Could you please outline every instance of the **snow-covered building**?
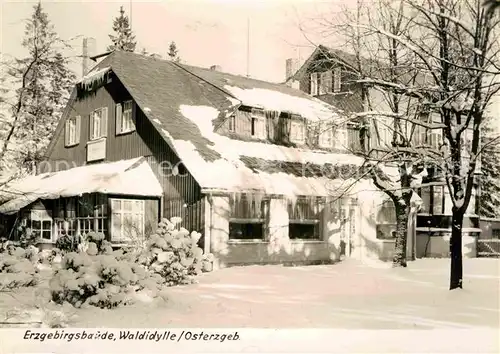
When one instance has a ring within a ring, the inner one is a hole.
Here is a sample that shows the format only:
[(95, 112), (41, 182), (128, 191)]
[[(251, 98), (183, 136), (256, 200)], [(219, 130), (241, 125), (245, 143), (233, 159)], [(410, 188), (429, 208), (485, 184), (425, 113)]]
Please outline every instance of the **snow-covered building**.
[[(385, 258), (392, 257), (393, 244), (377, 237), (388, 205), (378, 198), (375, 187), (363, 171), (361, 159), (348, 152), (349, 132), (345, 125), (344, 111), (293, 88), (220, 72), (216, 68), (204, 69), (118, 50), (108, 55), (77, 84), (50, 144), (38, 175), (10, 184), (0, 197), (0, 214), (14, 216), (39, 234), (46, 244), (53, 244), (62, 232), (77, 234), (91, 230), (104, 232), (110, 241), (118, 244), (152, 234), (160, 218), (182, 217), (185, 228), (202, 232), (201, 247), (215, 255), (220, 266), (235, 264), (281, 262), (315, 262), (336, 260), (343, 256)], [(410, 256), (416, 241), (410, 237), (408, 245)]]
[[(379, 84), (374, 85), (370, 80), (359, 80), (358, 60), (356, 56), (350, 53), (320, 45), (315, 50), (295, 72), (289, 72), (291, 60), (287, 60), (286, 84), (340, 109), (347, 115), (353, 116), (357, 113), (369, 111), (376, 112), (392, 112), (388, 99), (391, 95), (384, 91), (383, 86)], [(452, 204), (445, 181), (437, 169), (429, 170), (427, 175), (414, 187), (422, 201), (416, 220), (416, 245), (415, 249), (417, 257), (434, 257), (447, 256), (449, 252), (449, 238), (451, 234), (451, 210)], [(476, 202), (479, 194), (479, 178), (481, 167), (479, 162), (475, 167), (478, 177), (464, 221), (464, 255), (475, 256), (475, 241), (481, 231), (479, 224), (478, 206)], [(377, 235), (375, 244), (394, 243), (393, 235), (396, 225), (395, 213), (389, 206), (376, 222)], [(378, 116), (379, 125), (370, 125), (370, 135), (378, 138), (370, 140), (370, 148), (377, 144), (384, 146), (391, 146), (393, 118), (387, 117), (385, 123), (382, 116)], [(431, 148), (438, 149), (443, 139), (441, 130), (431, 130), (415, 125), (410, 138), (417, 144), (426, 143)], [(383, 81), (390, 76), (387, 68), (380, 62), (360, 57), (363, 69), (362, 77), (370, 77), (371, 81)], [(347, 137), (346, 144), (352, 152), (359, 148), (359, 127), (353, 119), (346, 125)], [(369, 91), (370, 105), (362, 98), (362, 84)], [(412, 76), (404, 72), (400, 78), (402, 82), (414, 83)], [(440, 122), (440, 118), (432, 114), (421, 117), (432, 122)], [(428, 84), (427, 77), (421, 73), (415, 80), (421, 84)], [(405, 109), (411, 104), (409, 99), (400, 98)], [(389, 200), (384, 200), (390, 207), (394, 204)], [(472, 135), (472, 128), (466, 133)], [(468, 158), (464, 151), (464, 159)]]

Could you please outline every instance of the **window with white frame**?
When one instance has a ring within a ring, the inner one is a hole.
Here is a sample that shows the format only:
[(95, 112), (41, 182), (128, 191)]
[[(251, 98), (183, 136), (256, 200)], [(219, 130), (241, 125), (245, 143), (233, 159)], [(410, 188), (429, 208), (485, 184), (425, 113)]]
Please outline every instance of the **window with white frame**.
[(78, 144), (80, 139), (80, 128), (81, 120), (80, 116), (75, 116), (77, 117), (72, 117), (67, 120), (65, 124), (65, 146), (72, 146)]
[(94, 140), (106, 137), (107, 133), (107, 123), (108, 111), (107, 107), (105, 107), (94, 110), (90, 116), (90, 140)]
[(310, 94), (314, 96), (317, 96), (318, 94), (318, 84), (319, 76), (317, 72), (315, 72), (310, 74)]
[(341, 73), (342, 75), (341, 67), (335, 67), (333, 71), (333, 92), (340, 92), (341, 90)]
[(244, 195), (236, 195), (229, 198), (230, 211), (229, 226), (229, 239), (236, 240), (262, 240), (265, 238), (266, 234), (265, 226), (269, 208), (269, 200), (254, 197), (256, 196), (242, 194)]
[(305, 123), (304, 121), (292, 119), (291, 123), (290, 134), (290, 141), (297, 144), (303, 144), (305, 141)]
[(129, 242), (143, 239), (144, 235), (144, 230), (145, 204), (144, 200), (126, 199), (116, 199), (110, 199), (111, 205), (111, 241), (116, 242)]
[(116, 105), (116, 134), (124, 134), (135, 130), (135, 126), (133, 116), (133, 102), (134, 101), (130, 100)]
[(385, 200), (379, 207), (376, 213), (376, 239), (390, 240), (395, 239), (396, 235), (396, 213), (394, 203), (390, 200)]
[(297, 200), (288, 202), (289, 226), (289, 239), (320, 239), (321, 235), (320, 227), (321, 223), (322, 213), (324, 209), (324, 201), (319, 198), (298, 198)]
[(31, 210), (31, 218), (29, 227), (30, 227), (32, 232), (43, 240), (48, 241), (52, 241), (52, 232), (53, 222), (49, 212), (44, 210), (43, 211), (37, 210)]

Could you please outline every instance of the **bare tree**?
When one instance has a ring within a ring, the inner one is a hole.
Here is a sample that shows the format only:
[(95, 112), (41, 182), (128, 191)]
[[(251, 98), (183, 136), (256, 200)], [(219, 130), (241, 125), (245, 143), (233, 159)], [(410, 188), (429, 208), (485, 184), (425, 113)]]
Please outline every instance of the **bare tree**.
[[(396, 225), (395, 251), (392, 265), (406, 267), (407, 232), (413, 194), (415, 193), (413, 187), (421, 181), (426, 165), (435, 160), (430, 141), (421, 138), (420, 131), (424, 129), (439, 129), (440, 126), (429, 123), (420, 103), (420, 96), (409, 89), (424, 79), (415, 64), (415, 55), (399, 42), (372, 29), (380, 27), (395, 37), (409, 35), (414, 28), (412, 20), (407, 16), (408, 6), (402, 1), (395, 1), (382, 0), (369, 7), (359, 0), (355, 9), (343, 9), (342, 13), (333, 19), (324, 20), (322, 28), (343, 35), (343, 42), (351, 47), (354, 60), (346, 68), (349, 83), (356, 87), (364, 104), (363, 111), (355, 113), (348, 117), (349, 123), (358, 126), (360, 145), (355, 149), (349, 148), (352, 153), (363, 157), (376, 187), (390, 198), (395, 207)], [(325, 52), (325, 61), (338, 60), (335, 56)], [(389, 173), (391, 168), (397, 173)]]
[(427, 74), (428, 82), (424, 85), (402, 87), (403, 91), (411, 92), (419, 96), (423, 107), (438, 117), (437, 128), (442, 132), (443, 144), (436, 157), (440, 171), (450, 193), (452, 204), (452, 232), (450, 242), (451, 265), (450, 278), (450, 289), (462, 288), (462, 227), (465, 213), (470, 202), (475, 182), (476, 163), (480, 152), (480, 136), (486, 108), (491, 98), (499, 89), (497, 77), (499, 72), (498, 61), (498, 44), (493, 31), (498, 25), (498, 18), (491, 8), (484, 8), (479, 0), (466, 0), (459, 2), (448, 0), (406, 0), (405, 2), (411, 9), (411, 18), (415, 27), (409, 34), (397, 35), (383, 27), (371, 23), (363, 27), (390, 39), (407, 49), (414, 55), (420, 71)]

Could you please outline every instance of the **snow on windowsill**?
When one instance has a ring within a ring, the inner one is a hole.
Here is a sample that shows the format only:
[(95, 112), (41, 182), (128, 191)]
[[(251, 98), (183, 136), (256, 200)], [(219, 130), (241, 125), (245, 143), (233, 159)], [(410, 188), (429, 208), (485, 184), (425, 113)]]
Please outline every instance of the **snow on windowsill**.
[(259, 239), (250, 239), (246, 240), (242, 239), (241, 240), (237, 239), (231, 239), (226, 243), (231, 244), (267, 244), (270, 242), (265, 240)]
[(295, 244), (325, 244), (328, 242), (324, 240), (320, 240), (302, 239), (292, 239), (291, 238), (290, 243)]

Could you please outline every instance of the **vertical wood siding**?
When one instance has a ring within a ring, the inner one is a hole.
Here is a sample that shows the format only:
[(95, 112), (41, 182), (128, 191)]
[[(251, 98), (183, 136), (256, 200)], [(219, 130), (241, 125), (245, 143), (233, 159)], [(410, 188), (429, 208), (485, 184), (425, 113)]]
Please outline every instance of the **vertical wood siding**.
[(145, 156), (152, 169), (163, 188), (163, 216), (169, 218), (176, 216), (183, 218), (183, 226), (190, 230), (202, 231), (203, 225), (202, 195), (199, 185), (188, 171), (181, 176), (172, 174), (172, 168), (181, 161), (156, 130), (140, 109), (134, 111), (136, 130), (126, 134), (116, 135), (115, 122), (115, 104), (132, 98), (122, 84), (114, 78), (114, 82), (99, 89), (92, 95), (75, 103), (68, 118), (80, 115), (82, 124), (81, 129), (80, 143), (76, 146), (68, 148), (64, 147), (64, 129), (58, 136), (53, 151), (47, 158), (47, 163), (42, 164), (43, 168), (39, 172), (57, 171), (72, 167), (81, 166), (86, 163), (86, 145), (89, 139), (89, 117), (91, 112), (97, 108), (108, 107), (108, 132), (106, 140), (106, 159), (99, 162), (111, 162)]

